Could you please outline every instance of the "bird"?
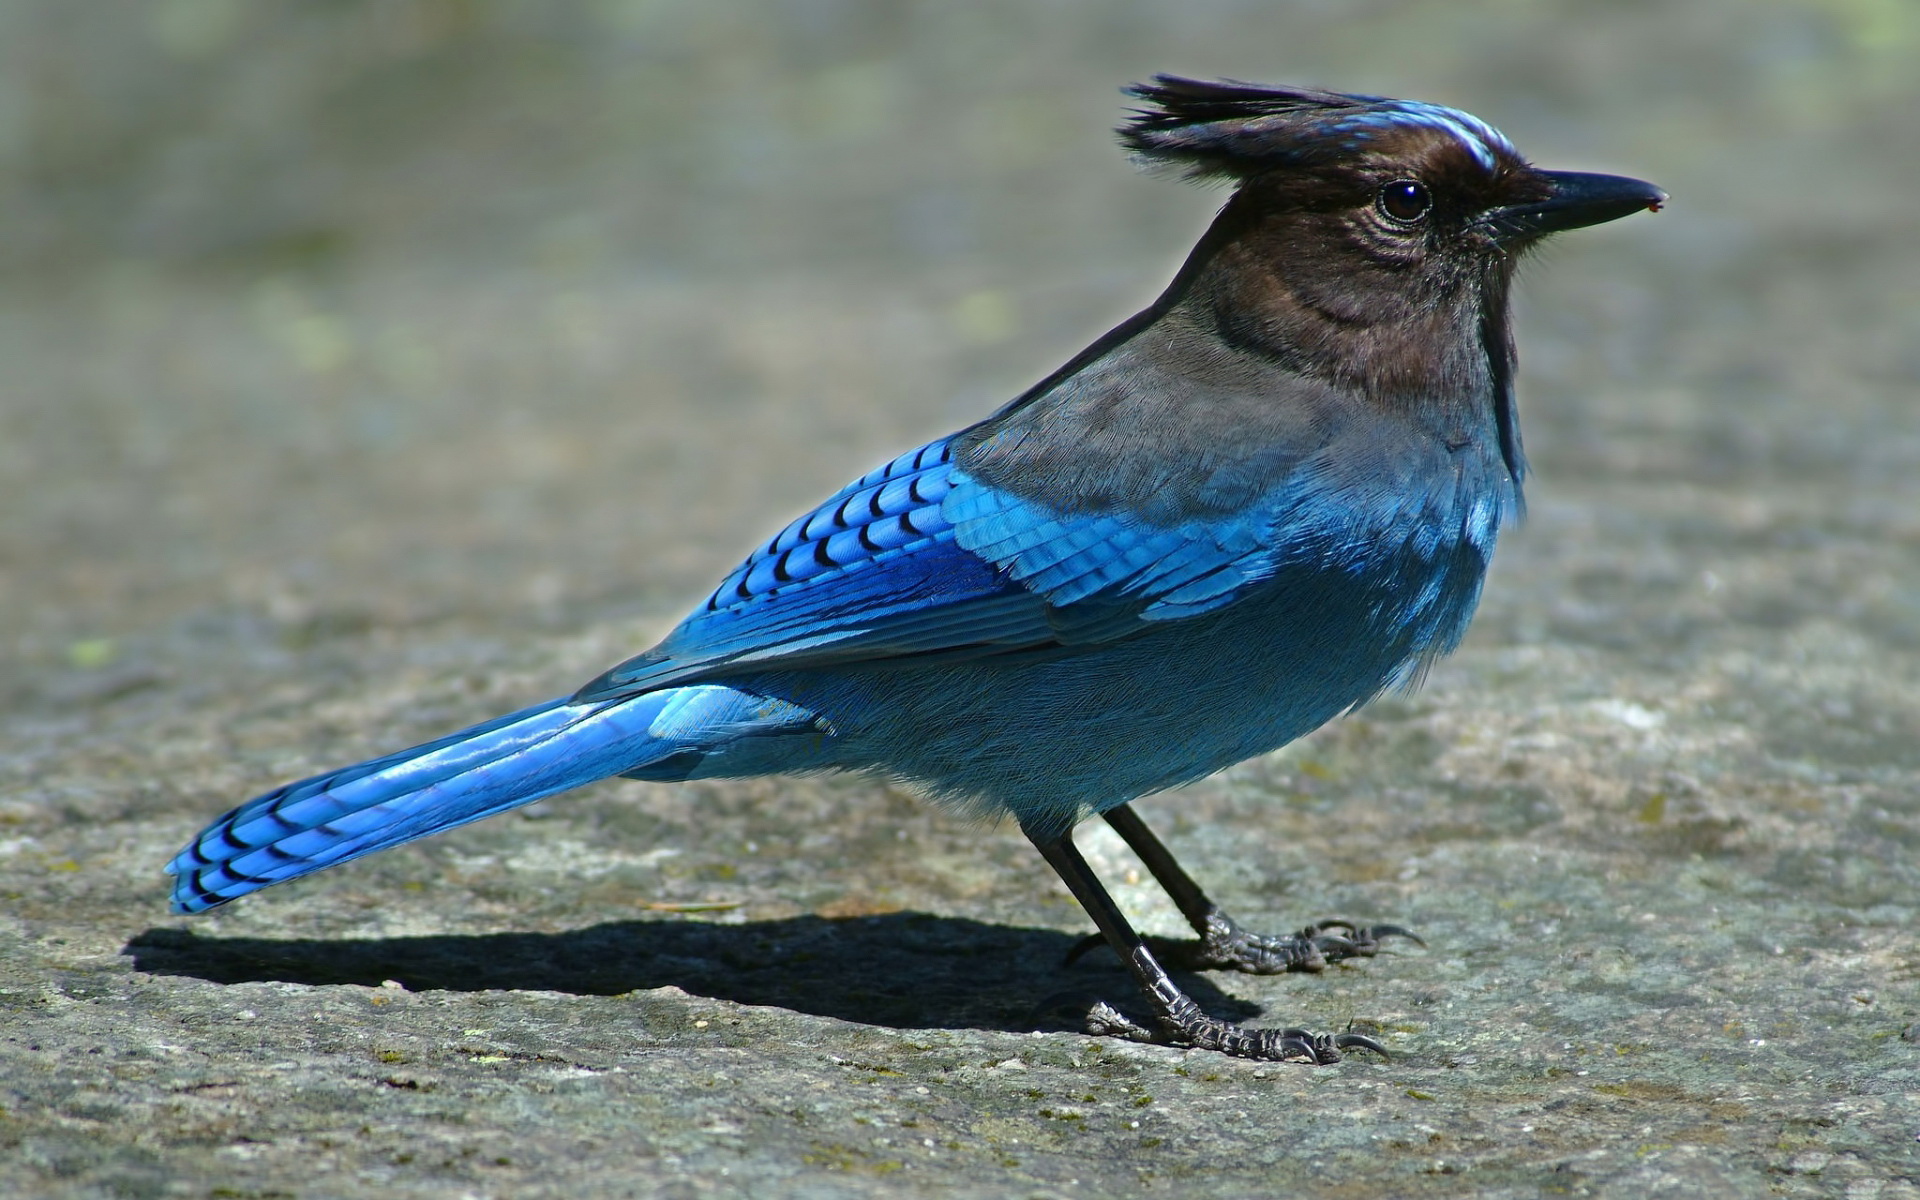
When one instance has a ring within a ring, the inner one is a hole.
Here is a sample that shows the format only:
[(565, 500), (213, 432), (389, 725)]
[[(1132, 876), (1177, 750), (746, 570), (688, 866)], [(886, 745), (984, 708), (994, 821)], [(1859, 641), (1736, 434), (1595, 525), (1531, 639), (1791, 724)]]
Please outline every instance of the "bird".
[[(963, 814), (1014, 820), (1094, 922), (1135, 982), (1150, 1012), (1142, 1019), (1103, 999), (1086, 1006), (1087, 1032), (1265, 1060), (1325, 1064), (1383, 1044), (1362, 1033), (1250, 1027), (1209, 1015), (1175, 982), (1172, 970), (1314, 971), (1412, 931), (1329, 919), (1280, 936), (1249, 932), (1210, 899), (1133, 809), (1133, 802), (1279, 748), (1396, 687), (1410, 687), (1464, 636), (1500, 531), (1521, 517), (1526, 466), (1517, 414), (1509, 295), (1517, 261), (1546, 236), (1662, 208), (1666, 193), (1636, 178), (1537, 169), (1492, 125), (1453, 107), (1374, 95), (1159, 75), (1125, 89), (1136, 105), (1116, 132), (1144, 168), (1230, 189), (1215, 218), (1160, 296), (996, 412), (865, 473), (756, 548), (658, 644), (563, 696), (380, 758), (287, 784), (236, 807), (195, 836), (169, 864), (174, 912), (197, 914), (263, 888), (613, 776), (661, 782), (845, 770), (904, 784)], [(1073, 827), (1099, 815), (1138, 855), (1194, 930), (1194, 940), (1146, 939), (1136, 932), (1073, 843)]]

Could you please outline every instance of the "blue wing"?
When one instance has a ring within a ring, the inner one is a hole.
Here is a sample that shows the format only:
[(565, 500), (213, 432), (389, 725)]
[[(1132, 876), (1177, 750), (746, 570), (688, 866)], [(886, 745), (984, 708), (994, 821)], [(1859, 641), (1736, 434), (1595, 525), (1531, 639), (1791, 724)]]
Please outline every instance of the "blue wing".
[(1004, 490), (961, 477), (942, 509), (954, 525), (957, 543), (966, 550), (1003, 568), (1009, 577), (1060, 610), (1092, 604), (1123, 605), (1141, 622), (1197, 615), (1228, 603), (1241, 590), (1271, 573), (1273, 561), (1263, 523), (1249, 513), (1233, 520), (1192, 521), (1163, 528), (1120, 513), (1060, 514)]
[(965, 657), (1095, 644), (1130, 635), (1150, 622), (1192, 615), (1223, 605), (1271, 569), (1256, 522), (1204, 522), (1162, 528), (1119, 514), (1063, 514), (970, 478), (953, 460), (952, 439), (942, 439), (898, 458), (847, 486), (761, 547), (727, 577), (702, 605), (654, 649), (609, 671), (577, 694), (580, 700), (597, 700), (749, 670), (934, 655)]

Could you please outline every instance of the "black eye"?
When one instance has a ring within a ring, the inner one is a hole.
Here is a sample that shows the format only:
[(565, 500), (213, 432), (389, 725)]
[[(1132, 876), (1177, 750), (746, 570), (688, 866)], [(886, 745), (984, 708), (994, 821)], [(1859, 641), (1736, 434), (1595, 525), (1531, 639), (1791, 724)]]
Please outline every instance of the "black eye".
[(1379, 192), (1376, 203), (1379, 211), (1389, 219), (1401, 224), (1412, 224), (1424, 219), (1431, 207), (1431, 198), (1426, 186), (1416, 180), (1398, 180), (1385, 185)]

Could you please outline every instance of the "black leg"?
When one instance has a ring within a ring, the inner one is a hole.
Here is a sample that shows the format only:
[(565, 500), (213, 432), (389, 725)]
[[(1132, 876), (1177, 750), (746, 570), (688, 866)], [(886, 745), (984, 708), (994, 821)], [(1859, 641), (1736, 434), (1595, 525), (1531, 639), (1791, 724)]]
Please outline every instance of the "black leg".
[[(1088, 1014), (1089, 1032), (1141, 1041), (1186, 1045), (1253, 1059), (1324, 1064), (1339, 1061), (1346, 1048), (1364, 1048), (1384, 1055), (1386, 1051), (1377, 1041), (1359, 1034), (1314, 1034), (1302, 1029), (1248, 1029), (1207, 1016), (1173, 981), (1144, 940), (1133, 930), (1072, 843), (1070, 832), (1046, 839), (1029, 833), (1030, 840), (1065, 882), (1145, 993), (1160, 1029), (1156, 1032), (1130, 1019), (1107, 1003), (1097, 1003)], [(1196, 897), (1200, 892), (1186, 881)]]
[[(1403, 937), (1423, 946), (1423, 941), (1404, 927), (1388, 924), (1361, 926), (1342, 919), (1323, 920), (1290, 935), (1261, 935), (1244, 929), (1210, 900), (1128, 804), (1102, 814), (1109, 824), (1135, 852), (1174, 902), (1199, 937), (1195, 942), (1154, 939), (1148, 943), (1174, 969), (1231, 969), (1254, 974), (1274, 974), (1292, 971), (1320, 971), (1333, 961), (1376, 954), (1382, 938)], [(1101, 942), (1096, 936), (1075, 947), (1069, 961)]]

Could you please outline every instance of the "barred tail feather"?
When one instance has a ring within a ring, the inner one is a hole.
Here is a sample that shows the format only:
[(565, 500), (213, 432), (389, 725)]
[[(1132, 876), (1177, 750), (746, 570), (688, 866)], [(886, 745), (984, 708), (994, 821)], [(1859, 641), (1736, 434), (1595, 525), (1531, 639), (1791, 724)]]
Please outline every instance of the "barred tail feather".
[(408, 750), (289, 784), (242, 804), (207, 827), (167, 865), (175, 877), (171, 907), (176, 913), (200, 913), (255, 890), (519, 806), (627, 770), (677, 750), (654, 737), (649, 728), (669, 694), (658, 693), (623, 703), (575, 704), (563, 699), (530, 707)]

